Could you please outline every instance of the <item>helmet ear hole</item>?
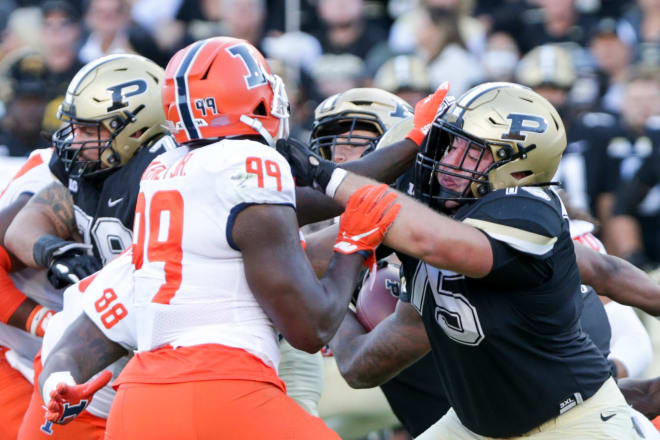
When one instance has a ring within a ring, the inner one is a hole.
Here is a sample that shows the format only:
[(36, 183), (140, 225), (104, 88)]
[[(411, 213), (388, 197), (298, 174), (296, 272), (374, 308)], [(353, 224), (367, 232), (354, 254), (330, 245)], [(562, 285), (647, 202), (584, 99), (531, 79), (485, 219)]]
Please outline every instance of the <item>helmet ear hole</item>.
[(530, 170), (525, 170), (527, 171), (520, 171), (514, 172), (510, 174), (514, 179), (519, 180), (520, 180), (533, 174), (534, 173)]
[(135, 138), (136, 139), (142, 136), (148, 129), (148, 127), (143, 127), (138, 130), (134, 132), (128, 137), (133, 138)]
[(260, 102), (255, 108), (253, 111), (254, 116), (255, 115), (262, 116), (267, 116), (267, 112), (266, 107), (264, 101), (260, 101)]

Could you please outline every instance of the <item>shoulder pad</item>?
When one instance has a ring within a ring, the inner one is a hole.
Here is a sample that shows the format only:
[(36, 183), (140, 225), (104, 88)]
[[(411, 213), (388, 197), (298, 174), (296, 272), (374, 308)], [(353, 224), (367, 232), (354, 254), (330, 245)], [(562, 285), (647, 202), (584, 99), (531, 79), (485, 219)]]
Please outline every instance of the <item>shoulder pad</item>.
[(583, 115), (582, 120), (583, 124), (588, 127), (607, 126), (613, 126), (616, 122), (616, 118), (612, 115), (608, 113), (600, 112), (590, 112)]
[(473, 204), (462, 216), (462, 221), (483, 231), (492, 238), (505, 243), (513, 248), (522, 252), (538, 256), (544, 256), (549, 254), (562, 231), (564, 224), (561, 202), (554, 192), (538, 187), (514, 187), (501, 190), (493, 191)]

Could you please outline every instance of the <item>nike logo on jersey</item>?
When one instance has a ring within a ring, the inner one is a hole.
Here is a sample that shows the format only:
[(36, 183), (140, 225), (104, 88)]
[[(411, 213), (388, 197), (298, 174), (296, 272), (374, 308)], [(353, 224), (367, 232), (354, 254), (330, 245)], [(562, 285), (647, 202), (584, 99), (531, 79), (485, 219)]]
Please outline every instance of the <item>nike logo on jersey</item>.
[(600, 415), (601, 420), (604, 422), (605, 422), (614, 417), (618, 413), (614, 412), (607, 415), (604, 415), (602, 412)]
[(115, 206), (123, 200), (123, 196), (122, 198), (116, 199), (117, 200), (108, 199), (108, 207), (111, 208)]

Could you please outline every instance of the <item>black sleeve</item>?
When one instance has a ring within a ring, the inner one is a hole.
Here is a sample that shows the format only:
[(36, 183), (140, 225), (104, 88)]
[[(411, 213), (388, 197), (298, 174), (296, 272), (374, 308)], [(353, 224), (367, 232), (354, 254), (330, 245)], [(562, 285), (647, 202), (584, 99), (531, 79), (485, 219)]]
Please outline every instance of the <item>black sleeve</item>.
[(58, 155), (54, 152), (51, 157), (49, 164), (49, 168), (51, 172), (63, 185), (68, 186), (68, 174), (63, 164)]
[(521, 188), (516, 191), (507, 192), (499, 190), (489, 194), (476, 202), (472, 208), (463, 213), (459, 212), (464, 222), (481, 230), (501, 244), (507, 245), (517, 252), (542, 260), (552, 255), (554, 247), (553, 243), (565, 227), (559, 200), (555, 193), (537, 188)]
[(540, 259), (514, 249), (508, 245), (485, 234), (491, 245), (493, 256), (493, 265), (490, 273), (482, 280), (490, 283), (507, 288), (516, 289), (522, 289), (539, 286), (539, 280), (546, 280), (552, 277), (552, 266), (549, 259)]

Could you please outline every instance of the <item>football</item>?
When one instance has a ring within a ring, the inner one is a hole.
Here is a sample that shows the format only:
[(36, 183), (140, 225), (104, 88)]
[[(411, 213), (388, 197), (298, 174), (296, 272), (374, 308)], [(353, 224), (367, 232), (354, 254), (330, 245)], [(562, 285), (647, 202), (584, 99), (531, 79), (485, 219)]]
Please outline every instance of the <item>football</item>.
[[(395, 264), (387, 264), (383, 265), (379, 264), (377, 271), (374, 275), (366, 275), (359, 292), (356, 302), (356, 314), (359, 321), (366, 330), (370, 331), (379, 323), (388, 316), (394, 312), (401, 286), (399, 270), (399, 266)], [(375, 276), (375, 280), (370, 279)]]

